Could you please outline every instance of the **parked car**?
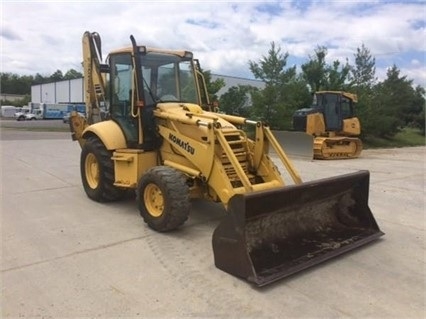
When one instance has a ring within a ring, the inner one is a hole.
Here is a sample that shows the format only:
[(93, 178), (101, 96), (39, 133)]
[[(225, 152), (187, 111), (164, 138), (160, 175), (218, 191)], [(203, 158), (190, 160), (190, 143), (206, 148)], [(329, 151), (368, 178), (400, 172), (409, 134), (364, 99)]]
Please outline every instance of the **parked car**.
[[(67, 112), (69, 113), (66, 113), (66, 115), (64, 115), (63, 119), (63, 123), (69, 123), (70, 115), (71, 112)], [(86, 117), (85, 116), (83, 113), (77, 112), (78, 115), (82, 117)]]

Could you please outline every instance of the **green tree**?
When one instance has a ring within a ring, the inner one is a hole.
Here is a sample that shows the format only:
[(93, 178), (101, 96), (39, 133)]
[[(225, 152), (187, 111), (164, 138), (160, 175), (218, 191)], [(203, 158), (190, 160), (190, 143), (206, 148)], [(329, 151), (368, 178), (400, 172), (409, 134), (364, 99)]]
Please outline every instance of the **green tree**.
[(309, 55), (309, 61), (301, 65), (303, 79), (307, 82), (310, 87), (312, 92), (318, 91), (324, 89), (326, 82), (326, 64), (325, 59), (328, 52), (326, 47), (322, 46), (318, 46), (315, 50), (315, 55)]
[(340, 90), (344, 91), (348, 89), (348, 79), (351, 68), (347, 59), (343, 65), (339, 60), (336, 60), (330, 65), (326, 63), (326, 58), (328, 51), (326, 47), (322, 46), (318, 46), (315, 50), (315, 54), (309, 56), (309, 61), (301, 65), (303, 79), (307, 82), (313, 92), (323, 90), (332, 90), (336, 91)]
[[(287, 60), (289, 56), (288, 51), (284, 54), (281, 53), (281, 47), (276, 47), (275, 42), (271, 42), (271, 47), (268, 52), (268, 56), (263, 56), (262, 59), (257, 62), (249, 61), (249, 67), (252, 73), (256, 79), (260, 79), (266, 83), (266, 86), (277, 86), (281, 85), (286, 74), (284, 70), (287, 64)], [(290, 72), (295, 72), (295, 66), (293, 70), (288, 71)]]
[(49, 78), (49, 79), (51, 82), (62, 81), (64, 78), (62, 71), (58, 69), (58, 70), (53, 73)]
[(17, 74), (9, 73), (1, 73), (1, 89), (2, 93), (15, 94), (20, 95), (31, 94), (31, 87), (33, 80), (33, 76), (21, 76)]
[(292, 118), (294, 113), (297, 109), (309, 107), (312, 103), (312, 95), (310, 91), (309, 87), (306, 82), (301, 75), (297, 75), (295, 79), (289, 82), (282, 88), (283, 96), (285, 96), (285, 105), (282, 124), (281, 128), (285, 130), (292, 130)]
[(209, 70), (205, 71), (200, 71), (203, 73), (206, 84), (210, 102), (217, 101), (218, 99), (217, 93), (218, 93), (221, 88), (225, 87), (225, 82), (223, 78), (219, 78), (213, 81), (212, 80), (211, 72), (212, 71)]
[(375, 64), (375, 59), (371, 54), (368, 48), (363, 44), (354, 55), (354, 59), (355, 65), (351, 65), (349, 75), (350, 91), (358, 95), (358, 101), (356, 110), (357, 116), (361, 123), (361, 132), (362, 138), (369, 135), (374, 135), (377, 124), (376, 123), (380, 121), (380, 115), (377, 111), (377, 107), (373, 99), (375, 95), (374, 89), (377, 79), (375, 73), (376, 69)]
[(83, 77), (83, 75), (82, 73), (75, 70), (75, 69), (71, 69), (67, 71), (63, 77), (63, 81), (64, 80), (78, 79)]
[(12, 80), (13, 82), (12, 76), (14, 76), (10, 73), (1, 73), (1, 79), (0, 77), (1, 83), (0, 81), (1, 87), (1, 91), (2, 93), (6, 93), (13, 94), (12, 89)]
[(34, 76), (33, 85), (35, 85), (42, 84), (47, 82), (48, 80), (44, 76), (39, 73), (38, 73)]
[(248, 117), (251, 105), (251, 93), (255, 88), (248, 86), (239, 85), (230, 88), (227, 92), (222, 95), (219, 100), (220, 104), (220, 110), (227, 114), (236, 115), (246, 117)]
[(418, 128), (421, 130), (422, 135), (425, 135), (425, 126), (426, 122), (425, 113), (425, 106), (426, 101), (425, 98), (426, 92), (425, 88), (420, 86), (416, 86), (414, 94), (413, 99), (407, 109), (406, 124), (413, 127)]
[(347, 60), (345, 64), (342, 65), (340, 61), (335, 60), (332, 65), (326, 68), (326, 80), (323, 89), (328, 90), (340, 90), (344, 91), (348, 90), (348, 79), (349, 73), (351, 68)]
[(375, 63), (375, 58), (371, 54), (368, 48), (367, 49), (363, 43), (361, 48), (357, 48), (357, 52), (358, 53), (354, 54), (355, 60), (355, 65), (350, 67), (350, 74), (349, 78), (351, 82), (351, 85), (357, 88), (372, 88), (377, 80), (375, 74), (376, 70)]
[[(291, 118), (291, 114), (297, 107), (294, 96), (292, 93), (295, 85), (301, 79), (297, 77), (296, 66), (291, 67), (287, 67), (287, 60), (289, 56), (287, 52), (283, 54), (280, 47), (271, 42), (271, 46), (267, 56), (263, 56), (258, 62), (253, 61), (249, 61), (249, 68), (256, 79), (262, 79), (265, 83), (265, 89), (252, 93), (253, 103), (252, 115), (267, 122), (273, 129), (285, 129), (289, 122), (285, 120)], [(306, 84), (301, 85), (306, 88)]]
[(400, 76), (400, 71), (395, 64), (387, 72), (387, 76), (385, 80), (374, 87), (373, 96), (368, 114), (369, 117), (367, 129), (369, 134), (385, 138), (390, 138), (400, 131), (401, 128), (412, 125), (418, 121), (417, 118), (421, 115), (424, 110), (424, 89), (418, 88), (413, 88), (413, 81), (404, 76)]

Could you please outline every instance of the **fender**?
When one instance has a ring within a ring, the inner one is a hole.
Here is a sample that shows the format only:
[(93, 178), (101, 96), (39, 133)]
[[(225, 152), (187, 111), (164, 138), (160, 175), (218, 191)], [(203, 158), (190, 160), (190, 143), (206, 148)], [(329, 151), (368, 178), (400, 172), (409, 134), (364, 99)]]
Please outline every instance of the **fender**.
[(102, 142), (105, 146), (107, 150), (114, 150), (122, 148), (126, 148), (127, 146), (124, 134), (121, 129), (117, 123), (111, 120), (107, 120), (90, 125), (83, 131), (83, 138), (87, 138), (89, 135), (93, 134), (97, 136)]

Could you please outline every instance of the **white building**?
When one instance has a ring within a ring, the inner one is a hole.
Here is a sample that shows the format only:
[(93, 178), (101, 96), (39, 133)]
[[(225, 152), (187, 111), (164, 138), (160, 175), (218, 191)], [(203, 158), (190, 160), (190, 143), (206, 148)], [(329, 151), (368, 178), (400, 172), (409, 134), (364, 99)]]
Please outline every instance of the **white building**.
[(262, 89), (265, 87), (265, 83), (259, 80), (248, 79), (244, 78), (236, 77), (211, 74), (211, 80), (214, 81), (220, 78), (224, 79), (225, 85), (224, 87), (219, 90), (217, 94), (219, 97), (225, 93), (232, 87), (236, 87), (240, 85), (256, 87), (257, 88)]
[(43, 103), (48, 104), (71, 103), (84, 103), (83, 84), (83, 78), (78, 79), (67, 80), (49, 83), (34, 85), (31, 88), (31, 102), (36, 104)]
[[(49, 83), (34, 85), (31, 88), (31, 102), (35, 104), (43, 103), (48, 104), (73, 103), (84, 103), (84, 87), (83, 78), (78, 78), (80, 79), (67, 80)], [(231, 87), (241, 85), (250, 85), (259, 88), (263, 88), (264, 84), (262, 81), (229, 76), (211, 74), (211, 80), (214, 81), (220, 78), (223, 78), (225, 82), (225, 86), (218, 93), (219, 97), (228, 91)]]

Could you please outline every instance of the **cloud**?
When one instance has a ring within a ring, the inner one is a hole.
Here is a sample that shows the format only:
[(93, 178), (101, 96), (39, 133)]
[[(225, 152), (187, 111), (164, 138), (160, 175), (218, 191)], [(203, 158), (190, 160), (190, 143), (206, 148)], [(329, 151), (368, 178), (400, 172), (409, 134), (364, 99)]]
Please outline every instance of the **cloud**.
[(420, 1), (323, 1), (319, 0), (305, 1), (165, 1), (106, 1), (84, 2), (77, 1), (59, 2), (41, 2), (19, 1), (3, 3), (2, 42), (3, 71), (21, 74), (50, 74), (59, 69), (65, 72), (71, 68), (81, 71), (81, 39), (85, 30), (96, 31), (101, 34), (104, 54), (111, 50), (130, 45), (129, 35), (133, 34), (139, 44), (165, 48), (190, 50), (199, 58), (203, 69), (210, 70), (215, 74), (252, 77), (248, 67), (248, 60), (257, 60), (268, 53), (272, 40), (290, 55), (292, 63), (300, 64), (306, 62), (317, 46), (322, 45), (327, 46), (329, 63), (337, 58), (343, 63), (346, 59), (353, 60), (357, 48), (364, 44), (376, 59), (378, 77), (386, 76), (386, 68), (395, 63), (402, 73), (413, 75), (416, 83), (426, 83), (426, 75), (411, 60), (416, 59), (424, 64), (424, 55), (426, 51), (425, 35), (425, 3)]
[(18, 33), (14, 32), (14, 31), (7, 27), (2, 27), (1, 32), (1, 37), (5, 39), (6, 40), (14, 41), (18, 41), (22, 40)]

